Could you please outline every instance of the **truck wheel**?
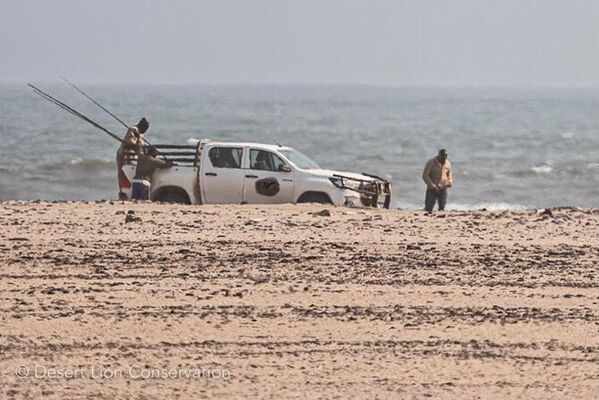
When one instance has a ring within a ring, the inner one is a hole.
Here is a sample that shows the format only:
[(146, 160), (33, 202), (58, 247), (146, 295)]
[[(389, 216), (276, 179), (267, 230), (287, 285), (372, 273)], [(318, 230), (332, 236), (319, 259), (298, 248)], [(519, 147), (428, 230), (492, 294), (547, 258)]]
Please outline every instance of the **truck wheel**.
[(173, 188), (168, 190), (163, 190), (156, 194), (153, 199), (154, 201), (170, 203), (185, 204), (191, 204), (190, 198), (184, 190), (179, 188)]
[(297, 203), (313, 203), (328, 204), (332, 204), (330, 197), (326, 193), (318, 192), (305, 192), (298, 198)]

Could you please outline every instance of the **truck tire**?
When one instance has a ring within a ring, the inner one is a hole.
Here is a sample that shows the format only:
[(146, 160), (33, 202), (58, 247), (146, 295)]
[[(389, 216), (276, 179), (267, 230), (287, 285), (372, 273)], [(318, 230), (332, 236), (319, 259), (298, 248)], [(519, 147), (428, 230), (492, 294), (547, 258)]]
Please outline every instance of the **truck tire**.
[(330, 198), (326, 193), (320, 192), (305, 192), (298, 198), (297, 203), (310, 203), (329, 204), (333, 204)]
[(171, 187), (169, 188), (161, 188), (154, 196), (153, 200), (159, 202), (173, 203), (182, 204), (191, 204), (190, 199), (185, 190), (179, 187)]

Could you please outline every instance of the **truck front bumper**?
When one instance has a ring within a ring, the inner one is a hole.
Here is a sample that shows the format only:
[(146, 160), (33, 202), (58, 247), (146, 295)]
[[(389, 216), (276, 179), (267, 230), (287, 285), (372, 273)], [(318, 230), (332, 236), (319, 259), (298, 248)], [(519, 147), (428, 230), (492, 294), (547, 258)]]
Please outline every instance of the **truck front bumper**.
[(332, 199), (335, 204), (339, 204), (390, 209), (391, 202), (392, 191), (390, 182), (377, 176), (361, 173), (371, 179), (360, 179), (339, 175), (334, 175), (334, 185), (342, 190), (337, 193)]

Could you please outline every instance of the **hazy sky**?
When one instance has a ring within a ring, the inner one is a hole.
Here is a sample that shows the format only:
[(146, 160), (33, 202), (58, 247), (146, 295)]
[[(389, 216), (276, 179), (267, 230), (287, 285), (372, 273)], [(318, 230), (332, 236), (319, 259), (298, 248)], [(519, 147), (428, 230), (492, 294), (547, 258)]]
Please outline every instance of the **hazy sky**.
[(0, 81), (27, 81), (56, 80), (60, 74), (79, 82), (214, 83), (336, 83), (418, 85), (599, 86), (599, 0), (451, 0), (335, 1), (289, 0), (215, 1), (38, 0), (0, 0)]

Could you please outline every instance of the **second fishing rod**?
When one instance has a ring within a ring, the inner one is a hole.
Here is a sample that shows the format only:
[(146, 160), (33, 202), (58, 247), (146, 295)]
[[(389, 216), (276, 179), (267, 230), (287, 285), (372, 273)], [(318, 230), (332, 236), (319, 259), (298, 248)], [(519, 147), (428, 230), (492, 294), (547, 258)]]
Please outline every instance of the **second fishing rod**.
[[(78, 92), (84, 96), (93, 103), (112, 117), (121, 124), (127, 129), (131, 128), (125, 123), (125, 122), (109, 110), (94, 99), (86, 93), (76, 85), (65, 78), (65, 77), (61, 76), (60, 77), (63, 81), (72, 87)], [(141, 136), (139, 137), (149, 146), (153, 146), (145, 137)], [(160, 155), (166, 160), (168, 161), (168, 158), (163, 154), (162, 154), (157, 150)]]

